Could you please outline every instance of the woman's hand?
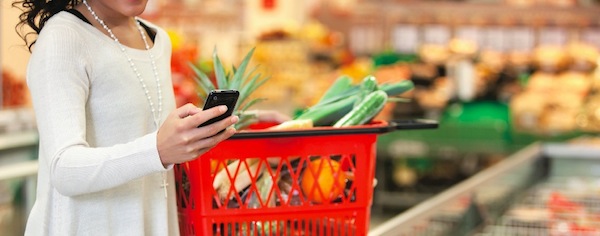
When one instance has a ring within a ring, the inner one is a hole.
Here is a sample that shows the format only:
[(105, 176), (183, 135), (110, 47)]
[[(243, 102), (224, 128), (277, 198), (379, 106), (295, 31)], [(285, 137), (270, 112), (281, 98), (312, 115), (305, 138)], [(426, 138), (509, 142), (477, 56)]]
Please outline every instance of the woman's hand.
[[(236, 116), (232, 116), (210, 125), (198, 128), (199, 125), (226, 112), (227, 106), (218, 106), (207, 110), (203, 110), (192, 104), (187, 104), (172, 112), (158, 130), (157, 137), (157, 147), (162, 163), (166, 166), (172, 164), (180, 163), (192, 160), (204, 153), (222, 141), (233, 135), (236, 131), (232, 126), (240, 119)], [(225, 128), (225, 132), (218, 133)]]

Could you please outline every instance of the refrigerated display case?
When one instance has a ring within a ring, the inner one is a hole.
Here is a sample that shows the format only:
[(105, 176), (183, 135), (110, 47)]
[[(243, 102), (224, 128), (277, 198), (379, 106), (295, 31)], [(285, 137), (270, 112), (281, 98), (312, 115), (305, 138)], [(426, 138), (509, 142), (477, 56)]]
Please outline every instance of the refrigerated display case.
[(598, 206), (600, 186), (600, 160), (600, 147), (571, 142), (549, 143), (536, 142), (524, 148), (497, 164), (394, 217), (382, 224), (370, 230), (369, 235), (475, 235), (480, 236), (501, 235), (600, 235), (599, 211)]
[(35, 128), (34, 116), (31, 108), (5, 108), (0, 111), (0, 231), (2, 235), (12, 236), (13, 235), (23, 235), (26, 220), (35, 198), (35, 191), (37, 167), (38, 139), (38, 134)]

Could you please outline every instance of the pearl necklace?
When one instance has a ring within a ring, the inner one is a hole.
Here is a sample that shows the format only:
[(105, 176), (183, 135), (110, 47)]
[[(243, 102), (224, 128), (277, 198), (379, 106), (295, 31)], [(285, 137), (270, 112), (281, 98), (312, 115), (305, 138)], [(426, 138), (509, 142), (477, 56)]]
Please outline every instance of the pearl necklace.
[(162, 113), (162, 96), (161, 85), (157, 70), (154, 56), (151, 51), (146, 36), (138, 18), (136, 17), (134, 18), (142, 38), (145, 45), (145, 48), (148, 53), (150, 57), (155, 80), (157, 86), (158, 108), (154, 108), (154, 103), (145, 82), (133, 61), (126, 51), (126, 49), (120, 42), (109, 27), (105, 24), (103, 20), (99, 18), (89, 5), (86, 0), (82, 0), (84, 4), (95, 20), (99, 22), (102, 27), (108, 32), (110, 36), (115, 42), (119, 47), (126, 57), (132, 70), (133, 70), (144, 91), (151, 110), (155, 126), (158, 130), (160, 120)]
[[(138, 29), (145, 45), (145, 48), (148, 53), (150, 57), (153, 71), (157, 87), (158, 104), (158, 108), (155, 109), (153, 101), (145, 83), (133, 61), (126, 51), (125, 47), (121, 44), (110, 28), (106, 25), (102, 19), (100, 19), (87, 2), (86, 0), (83, 0), (83, 3), (94, 18), (95, 20), (99, 22), (104, 29), (108, 32), (110, 36), (115, 42), (119, 47), (126, 57), (128, 61), (130, 66), (134, 72), (144, 91), (152, 113), (154, 124), (158, 130), (162, 111), (162, 94), (160, 80), (158, 74), (154, 56), (151, 51), (145, 34), (143, 29), (138, 18), (136, 17), (134, 18)], [(166, 199), (168, 195), (167, 188), (168, 185), (166, 171), (162, 173), (162, 182), (160, 186), (164, 191), (164, 196)]]

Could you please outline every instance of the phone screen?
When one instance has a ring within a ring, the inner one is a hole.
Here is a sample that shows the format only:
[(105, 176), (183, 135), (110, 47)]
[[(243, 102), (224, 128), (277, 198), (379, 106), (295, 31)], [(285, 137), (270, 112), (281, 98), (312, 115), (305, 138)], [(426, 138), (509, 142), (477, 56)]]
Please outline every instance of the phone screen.
[(239, 91), (235, 90), (214, 90), (209, 93), (206, 99), (203, 109), (206, 110), (216, 106), (222, 105), (226, 105), (228, 108), (227, 112), (217, 117), (213, 118), (202, 124), (197, 127), (201, 127), (212, 124), (216, 122), (226, 118), (232, 115), (239, 96)]

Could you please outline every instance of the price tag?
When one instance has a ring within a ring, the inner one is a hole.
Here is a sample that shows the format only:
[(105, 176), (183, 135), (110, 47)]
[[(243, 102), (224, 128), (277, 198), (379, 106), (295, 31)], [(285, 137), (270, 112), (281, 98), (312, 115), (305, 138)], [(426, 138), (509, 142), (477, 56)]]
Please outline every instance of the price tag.
[(426, 26), (424, 29), (424, 42), (428, 43), (437, 44), (447, 44), (450, 38), (450, 28), (442, 25), (429, 25), (431, 26)]
[(413, 53), (417, 52), (419, 36), (418, 33), (418, 28), (414, 25), (400, 24), (395, 27), (392, 33), (392, 39), (393, 47), (396, 51), (404, 53)]
[(456, 37), (459, 39), (469, 40), (474, 42), (478, 45), (482, 45), (483, 41), (482, 33), (480, 28), (472, 26), (467, 26), (465, 27), (461, 27), (456, 29)]
[(519, 51), (523, 52), (527, 52), (531, 51), (534, 47), (535, 41), (535, 35), (533, 29), (526, 27), (517, 27), (510, 29), (508, 34), (510, 39), (506, 42), (510, 47), (511, 50)]
[(564, 45), (566, 43), (567, 39), (567, 34), (566, 30), (556, 27), (549, 27), (547, 28), (542, 28), (539, 33), (539, 44), (543, 44)]
[(483, 48), (501, 52), (505, 51), (506, 47), (505, 46), (505, 38), (504, 36), (505, 32), (503, 28), (497, 27), (490, 27), (485, 30), (484, 37), (484, 41)]
[(600, 50), (600, 28), (592, 28), (590, 29), (586, 29), (586, 30), (582, 32), (582, 41), (590, 44), (593, 45)]

